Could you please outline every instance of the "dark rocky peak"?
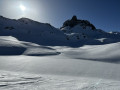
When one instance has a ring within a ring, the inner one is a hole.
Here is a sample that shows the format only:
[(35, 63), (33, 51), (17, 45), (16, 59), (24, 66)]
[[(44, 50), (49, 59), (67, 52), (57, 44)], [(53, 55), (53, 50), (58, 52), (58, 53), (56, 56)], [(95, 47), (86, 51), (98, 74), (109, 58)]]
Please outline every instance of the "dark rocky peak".
[(72, 21), (77, 21), (77, 16), (73, 16), (71, 20)]
[(90, 26), (92, 30), (95, 30), (97, 28), (87, 20), (83, 20), (77, 19), (77, 16), (73, 16), (71, 20), (67, 20), (64, 22), (62, 27), (60, 28), (63, 28), (67, 26), (70, 26), (68, 27), (72, 28), (77, 25), (81, 25), (80, 26), (84, 28), (82, 29), (86, 29), (87, 25), (89, 28)]

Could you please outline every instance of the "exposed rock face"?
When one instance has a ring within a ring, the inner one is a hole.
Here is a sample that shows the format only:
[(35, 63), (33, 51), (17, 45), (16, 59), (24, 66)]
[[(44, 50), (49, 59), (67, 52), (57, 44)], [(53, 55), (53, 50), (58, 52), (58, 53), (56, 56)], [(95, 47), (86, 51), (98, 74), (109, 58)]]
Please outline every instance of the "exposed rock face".
[(67, 26), (71, 27), (71, 28), (77, 25), (81, 25), (80, 26), (84, 28), (82, 29), (86, 29), (86, 27), (91, 27), (92, 30), (96, 29), (96, 27), (88, 21), (86, 20), (80, 20), (76, 18), (78, 17), (74, 16), (73, 16), (71, 20), (68, 20), (64, 22), (62, 27), (60, 28), (63, 28)]
[(73, 16), (71, 20), (73, 21), (77, 21), (77, 17), (75, 16)]

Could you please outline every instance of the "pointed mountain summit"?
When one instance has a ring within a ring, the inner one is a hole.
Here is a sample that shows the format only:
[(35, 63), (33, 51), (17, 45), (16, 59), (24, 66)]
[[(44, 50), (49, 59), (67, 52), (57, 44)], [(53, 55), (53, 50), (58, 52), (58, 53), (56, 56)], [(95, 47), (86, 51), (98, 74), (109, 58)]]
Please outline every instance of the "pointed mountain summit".
[(81, 20), (76, 18), (78, 17), (74, 15), (72, 18), (73, 19), (67, 20), (64, 22), (62, 27), (61, 28), (61, 29), (67, 26), (69, 26), (71, 28), (77, 25), (79, 25), (84, 29), (86, 29), (88, 27), (92, 29), (93, 30), (95, 30), (97, 28), (87, 20)]
[(77, 16), (73, 16), (71, 20), (73, 21), (77, 21)]

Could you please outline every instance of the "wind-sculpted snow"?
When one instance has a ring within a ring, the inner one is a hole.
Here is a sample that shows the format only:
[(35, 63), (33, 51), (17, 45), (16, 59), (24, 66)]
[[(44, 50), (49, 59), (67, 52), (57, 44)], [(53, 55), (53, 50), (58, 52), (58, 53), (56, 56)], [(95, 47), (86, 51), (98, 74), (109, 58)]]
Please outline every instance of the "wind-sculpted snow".
[[(114, 80), (112, 77), (111, 81), (110, 79), (101, 78), (91, 77), (82, 76), (78, 73), (77, 75), (79, 76), (71, 76), (67, 75), (67, 77), (64, 73), (64, 75), (57, 75), (51, 74), (53, 75), (46, 74), (42, 74), (28, 73), (21, 71), (23, 72), (17, 72), (0, 70), (0, 90), (119, 90), (120, 86), (120, 81), (118, 80)], [(106, 74), (108, 73), (108, 77), (110, 77), (109, 70)], [(93, 73), (96, 71), (92, 70), (91, 73)], [(81, 73), (87, 72), (83, 70)], [(67, 68), (65, 69), (69, 70), (71, 69)], [(87, 74), (89, 74), (90, 76), (90, 72), (88, 72)], [(104, 74), (102, 75), (105, 75), (105, 72), (103, 71)], [(75, 68), (78, 69), (79, 71), (79, 68)], [(113, 75), (114, 79), (115, 77)], [(113, 67), (109, 68), (110, 69)], [(94, 64), (96, 64), (95, 62)], [(73, 66), (72, 68), (74, 68)], [(74, 72), (73, 70), (72, 72)], [(100, 67), (99, 68), (100, 70)]]
[(99, 45), (86, 45), (82, 47), (76, 48), (68, 48), (68, 51), (67, 48), (62, 49), (63, 54), (64, 54), (69, 57), (79, 59), (93, 60), (98, 61), (108, 62), (112, 62), (116, 63), (120, 62), (120, 48), (119, 50), (120, 46), (120, 43), (115, 43), (111, 44)]
[(60, 53), (64, 54), (69, 57), (79, 59), (86, 59), (99, 61), (110, 62), (119, 62), (120, 60), (120, 52), (119, 47), (120, 49), (120, 43), (107, 44), (101, 45), (87, 45), (76, 48), (65, 47), (61, 46), (58, 48), (50, 46), (49, 47), (45, 46), (43, 46), (33, 43), (20, 41), (15, 38), (11, 36), (1, 36), (0, 39), (0, 55), (23, 55), (36, 56), (40, 56), (55, 55), (59, 55)]
[(56, 55), (60, 54), (60, 53), (56, 51), (56, 50), (49, 47), (44, 46), (40, 46), (40, 45), (28, 42), (26, 42), (20, 41), (15, 38), (11, 36), (0, 36), (0, 55), (22, 55), (37, 56), (43, 56), (52, 55)]
[(59, 55), (60, 53), (61, 52), (57, 52), (55, 49), (44, 47), (30, 47), (32, 48), (28, 48), (23, 54), (23, 55), (34, 56), (42, 56), (55, 55)]
[(0, 55), (21, 55), (26, 49), (25, 45), (21, 44), (16, 38), (9, 36), (1, 36), (0, 39)]
[[(95, 46), (84, 46), (79, 48), (63, 47), (59, 46), (53, 47), (49, 46), (49, 47), (44, 46), (40, 46), (36, 44), (27, 42), (21, 42), (23, 47), (23, 45), (27, 45), (27, 49), (24, 53), (24, 55), (16, 56), (9, 56), (3, 57), (5, 56), (0, 56), (0, 90), (52, 90), (119, 90), (120, 88), (120, 74), (119, 67), (120, 69), (119, 60), (120, 56), (119, 53), (119, 49), (120, 43), (116, 43), (112, 44)], [(57, 55), (59, 51), (61, 54)], [(51, 56), (50, 55), (54, 53), (54, 54), (55, 55)], [(35, 57), (35, 55), (37, 55), (40, 57)], [(111, 60), (115, 60), (113, 61), (111, 63)], [(97, 62), (99, 61), (104, 61), (102, 62)], [(13, 40), (11, 36), (10, 38)], [(56, 55), (54, 51), (56, 51)]]
[(18, 73), (6, 71), (0, 71), (0, 90), (2, 89), (2, 90), (6, 88), (8, 89), (9, 87), (9, 90), (12, 86), (12, 89), (15, 85), (15, 87), (18, 86), (23, 86), (36, 83), (39, 82), (44, 81), (44, 78), (43, 78), (38, 75), (33, 74), (32, 76), (32, 74)]

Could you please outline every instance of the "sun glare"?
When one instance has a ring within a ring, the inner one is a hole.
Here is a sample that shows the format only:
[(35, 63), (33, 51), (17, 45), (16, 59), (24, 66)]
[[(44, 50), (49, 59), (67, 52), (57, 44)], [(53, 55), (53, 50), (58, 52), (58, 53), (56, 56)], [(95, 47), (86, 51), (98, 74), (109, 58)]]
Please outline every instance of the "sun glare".
[(26, 9), (26, 7), (24, 5), (20, 5), (20, 9), (23, 11), (27, 10)]

